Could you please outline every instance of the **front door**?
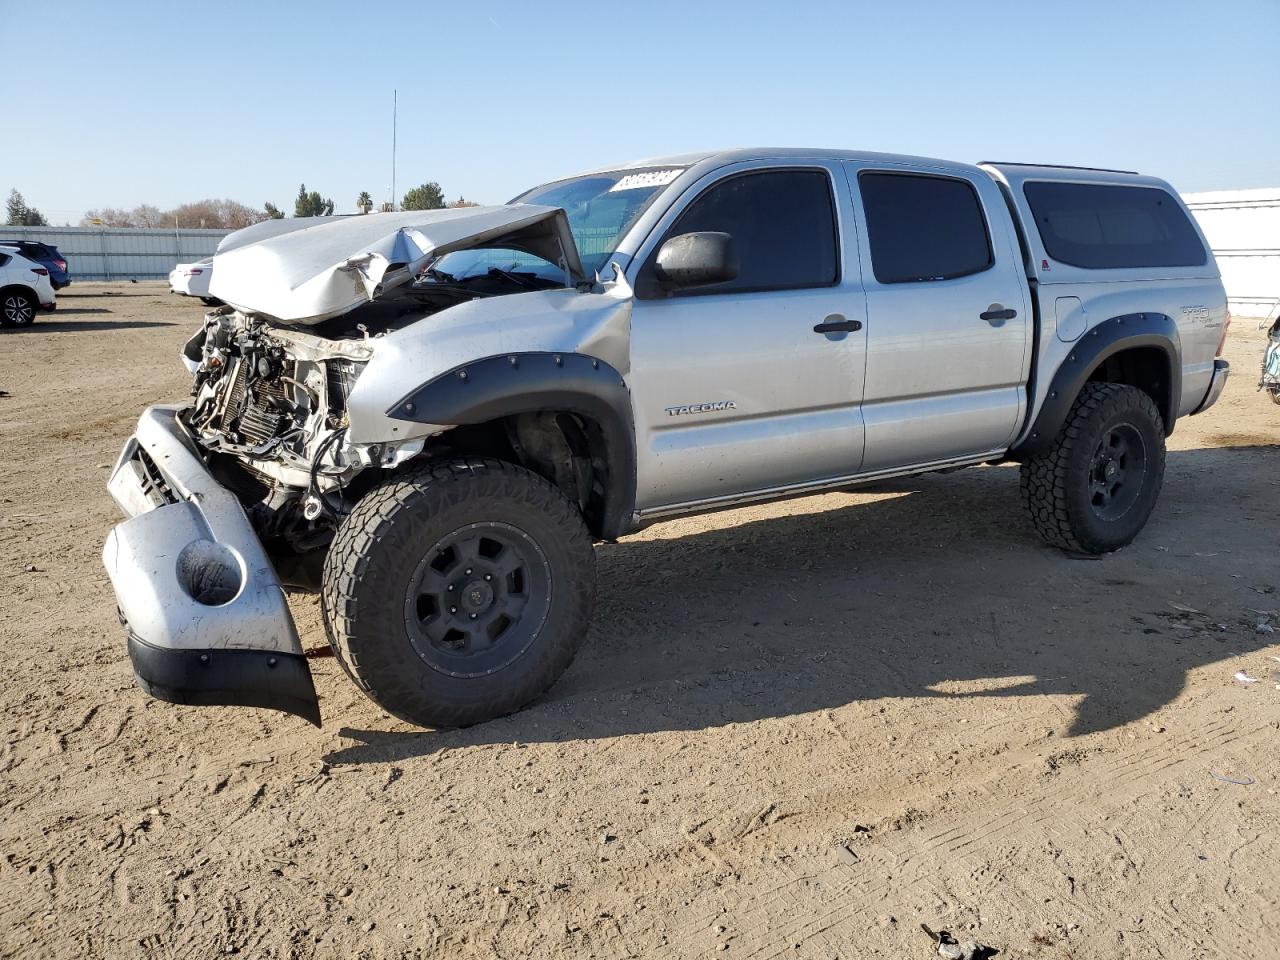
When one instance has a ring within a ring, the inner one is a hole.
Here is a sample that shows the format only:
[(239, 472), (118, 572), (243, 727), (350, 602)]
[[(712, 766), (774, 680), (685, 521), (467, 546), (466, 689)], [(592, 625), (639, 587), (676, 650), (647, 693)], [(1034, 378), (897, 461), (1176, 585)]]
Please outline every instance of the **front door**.
[[(636, 414), (639, 508), (643, 512), (726, 499), (858, 472), (864, 450), (860, 409), (865, 355), (865, 310), (848, 196), (837, 165), (752, 162), (716, 171), (692, 186), (661, 221), (638, 258), (631, 335), (631, 383)], [(735, 280), (667, 294), (648, 282), (657, 250), (670, 237), (697, 231), (720, 231), (732, 235), (740, 266)]]
[(844, 166), (857, 211), (867, 306), (867, 367), (862, 409), (866, 427), (866, 452), (862, 470), (867, 473), (1005, 452), (1026, 410), (1025, 385), (1031, 357), (1031, 307), (1022, 259), (1003, 200), (995, 183), (984, 174), (966, 167), (938, 167), (847, 161)]

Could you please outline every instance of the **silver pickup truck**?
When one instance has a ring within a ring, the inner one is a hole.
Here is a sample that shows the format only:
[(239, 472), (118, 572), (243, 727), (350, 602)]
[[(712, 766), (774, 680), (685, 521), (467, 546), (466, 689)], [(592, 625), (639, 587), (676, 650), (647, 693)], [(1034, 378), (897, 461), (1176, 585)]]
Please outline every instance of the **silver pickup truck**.
[(466, 725), (518, 709), (547, 689), (567, 667), (587, 629), (595, 593), (594, 546), (665, 518), (911, 474), (1013, 460), (1021, 464), (1021, 491), (1037, 533), (1063, 550), (1098, 554), (1130, 543), (1146, 522), (1162, 485), (1166, 439), (1179, 419), (1216, 402), (1229, 372), (1219, 355), (1229, 319), (1219, 272), (1195, 223), (1167, 183), (1131, 172), (1008, 163), (965, 164), (903, 156), (842, 151), (757, 149), (660, 158), (556, 181), (530, 190), (505, 206), (267, 222), (226, 237), (215, 258), (210, 294), (221, 301), (182, 352), (194, 380), (190, 402), (148, 408), (113, 471), (108, 488), (129, 518), (110, 533), (103, 551), (140, 686), (174, 703), (261, 706), (320, 721), (316, 692), (285, 597), (285, 588), (319, 590), (330, 644), (351, 680), (387, 711), (422, 726)]

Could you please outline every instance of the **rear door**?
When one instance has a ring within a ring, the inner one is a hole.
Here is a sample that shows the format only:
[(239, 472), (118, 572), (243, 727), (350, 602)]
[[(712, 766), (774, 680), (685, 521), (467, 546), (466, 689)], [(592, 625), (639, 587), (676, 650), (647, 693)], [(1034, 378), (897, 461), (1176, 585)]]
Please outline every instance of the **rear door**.
[[(750, 161), (715, 170), (690, 187), (664, 216), (637, 255), (631, 337), (631, 384), (636, 414), (639, 508), (654, 513), (673, 506), (709, 502), (858, 473), (864, 449), (860, 404), (864, 362), (865, 312), (851, 210), (839, 163)], [(736, 280), (666, 295), (645, 282), (658, 248), (670, 237), (697, 231), (722, 231), (733, 237), (741, 266)], [(813, 329), (828, 322), (830, 331)]]
[(867, 303), (867, 366), (862, 408), (866, 434), (864, 472), (873, 472), (1003, 452), (1012, 440), (1026, 408), (1025, 387), (1031, 356), (1031, 307), (1020, 253), (1000, 191), (988, 176), (973, 168), (846, 161), (845, 170), (856, 206)]

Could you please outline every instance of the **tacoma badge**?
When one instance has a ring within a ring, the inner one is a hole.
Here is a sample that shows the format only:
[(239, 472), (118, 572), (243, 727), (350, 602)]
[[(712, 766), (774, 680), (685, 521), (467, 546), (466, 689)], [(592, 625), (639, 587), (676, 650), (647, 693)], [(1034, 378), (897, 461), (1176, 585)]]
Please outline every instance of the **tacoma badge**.
[(736, 402), (729, 400), (723, 400), (714, 402), (675, 406), (664, 408), (669, 416), (676, 416), (736, 409)]

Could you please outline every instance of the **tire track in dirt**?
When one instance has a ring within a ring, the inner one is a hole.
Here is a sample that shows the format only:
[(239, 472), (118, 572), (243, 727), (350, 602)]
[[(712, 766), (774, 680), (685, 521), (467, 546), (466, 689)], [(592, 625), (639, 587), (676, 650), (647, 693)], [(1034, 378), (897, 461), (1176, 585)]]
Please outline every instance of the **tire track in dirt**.
[[(1243, 733), (1224, 720), (1209, 718), (1204, 727), (1161, 742), (1142, 746), (1105, 761), (1075, 786), (1060, 790), (1057, 777), (1041, 785), (1033, 796), (1014, 798), (1016, 806), (976, 813), (924, 838), (890, 839), (856, 849), (861, 861), (855, 869), (884, 878), (875, 880), (849, 878), (845, 865), (825, 865), (803, 875), (794, 875), (764, 893), (742, 900), (732, 912), (738, 947), (733, 955), (751, 960), (770, 960), (795, 950), (798, 943), (816, 950), (855, 938), (862, 932), (848, 901), (855, 897), (863, 908), (884, 900), (894, 889), (927, 888), (940, 897), (947, 895), (935, 878), (942, 873), (957, 873), (961, 863), (975, 865), (995, 845), (1019, 846), (1039, 836), (1050, 835), (1064, 845), (1086, 846), (1089, 829), (1102, 832), (1101, 824), (1127, 803), (1150, 795), (1176, 776), (1170, 772), (1212, 756), (1220, 756), (1231, 744), (1265, 742), (1270, 726), (1257, 726)], [(715, 914), (687, 923), (672, 940), (682, 955), (709, 955), (718, 949), (705, 932)], [(1071, 910), (1114, 932), (1114, 903), (1094, 905), (1078, 899), (1071, 902)], [(1151, 900), (1146, 909), (1163, 919), (1171, 936), (1189, 936), (1180, 923)], [(1243, 959), (1255, 945), (1249, 938), (1240, 946), (1217, 942), (1217, 956)], [(1001, 899), (1016, 895), (1028, 909), (1037, 906), (1035, 895), (1008, 883), (1001, 888)], [(1013, 766), (1025, 766), (1042, 761), (1028, 750)], [(1124, 891), (1127, 901), (1141, 894), (1141, 885)], [(814, 915), (814, 902), (836, 904)], [(723, 850), (717, 857), (730, 865)]]

